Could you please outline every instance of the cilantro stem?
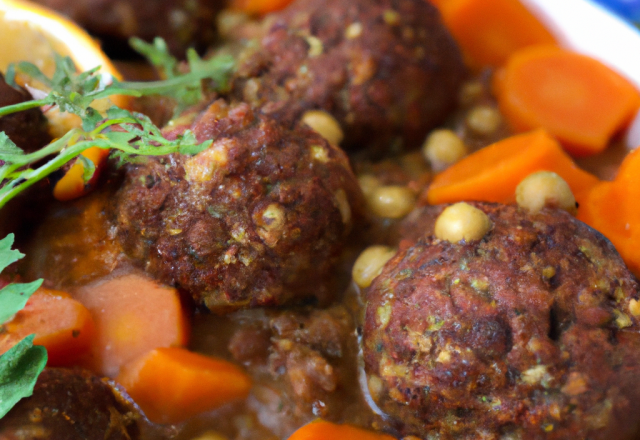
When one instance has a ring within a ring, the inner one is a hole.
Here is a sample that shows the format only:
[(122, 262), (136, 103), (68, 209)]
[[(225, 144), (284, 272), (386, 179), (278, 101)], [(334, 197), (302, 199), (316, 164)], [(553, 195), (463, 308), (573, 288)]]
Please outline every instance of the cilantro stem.
[[(25, 170), (19, 178), (9, 182), (0, 189), (0, 208), (4, 207), (6, 203), (18, 194), (32, 186), (32, 185), (45, 178), (53, 172), (72, 160), (89, 148), (93, 147), (108, 148), (105, 141), (98, 140), (85, 140), (66, 148), (59, 154), (40, 167), (35, 169)], [(16, 169), (15, 164), (10, 167)]]
[(125, 123), (135, 123), (137, 122), (127, 118), (122, 118), (118, 119), (111, 119), (104, 122), (97, 127), (88, 134), (91, 138), (99, 135), (103, 131), (108, 128), (114, 125), (117, 125)]
[[(103, 99), (115, 95), (125, 95), (137, 97), (152, 95), (163, 95), (170, 94), (182, 88), (194, 87), (200, 81), (207, 78), (211, 78), (224, 83), (226, 75), (234, 68), (234, 61), (232, 57), (222, 57), (212, 60), (212, 65), (207, 69), (188, 73), (164, 80), (143, 82), (133, 81), (114, 82), (102, 89), (86, 93), (85, 96), (94, 100)], [(43, 99), (28, 101), (0, 108), (0, 117), (14, 113), (56, 103), (49, 96)], [(73, 91), (69, 93), (69, 98), (72, 102), (84, 95)]]
[(45, 105), (50, 104), (50, 101), (46, 98), (43, 99), (28, 101), (15, 104), (3, 107), (0, 108), (0, 117), (14, 113), (27, 110), (34, 108), (41, 107)]
[[(4, 132), (0, 134), (0, 208), (4, 207), (9, 200), (73, 160), (81, 160), (87, 168), (82, 178), (88, 179), (95, 169), (94, 165), (79, 156), (90, 147), (115, 150), (113, 156), (122, 163), (134, 156), (159, 156), (173, 153), (196, 154), (209, 146), (212, 141), (198, 142), (196, 136), (188, 130), (174, 140), (165, 139), (160, 129), (146, 116), (115, 107), (102, 114), (90, 105), (95, 101), (115, 95), (143, 96), (148, 95), (167, 95), (176, 101), (175, 114), (205, 99), (202, 80), (209, 79), (220, 89), (226, 86), (236, 62), (231, 56), (220, 56), (203, 61), (195, 52), (189, 52), (187, 59), (189, 73), (181, 73), (177, 61), (171, 57), (162, 41), (157, 40), (154, 46), (144, 46), (145, 51), (158, 59), (153, 64), (164, 69), (168, 78), (160, 81), (140, 82), (122, 82), (115, 80), (109, 83), (97, 72), (97, 68), (78, 74), (72, 60), (67, 57), (56, 56), (56, 70), (51, 79), (43, 74), (37, 66), (28, 62), (22, 62), (10, 68), (45, 85), (51, 92), (44, 98), (0, 108), (0, 117), (17, 112), (44, 106), (57, 106), (60, 112), (74, 114), (81, 117), (82, 126), (71, 130), (63, 136), (37, 151), (27, 154), (15, 145)], [(119, 126), (122, 130), (112, 130), (111, 126)]]
[(113, 87), (118, 90), (117, 93), (120, 93), (120, 91), (133, 90), (138, 92), (142, 95), (162, 95), (175, 90), (180, 87), (194, 84), (197, 81), (207, 78), (211, 76), (211, 72), (193, 72), (177, 77), (165, 80), (144, 82), (121, 82)]

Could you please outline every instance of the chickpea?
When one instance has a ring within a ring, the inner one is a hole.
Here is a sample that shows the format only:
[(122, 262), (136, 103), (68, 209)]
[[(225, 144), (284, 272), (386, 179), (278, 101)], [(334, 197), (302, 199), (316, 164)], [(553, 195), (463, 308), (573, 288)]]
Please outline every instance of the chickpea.
[(430, 162), (433, 170), (437, 172), (441, 171), (458, 161), (468, 153), (468, 150), (461, 138), (451, 130), (445, 129), (433, 130), (426, 140), (422, 148), (422, 152), (426, 160)]
[(465, 106), (471, 105), (474, 102), (481, 98), (484, 92), (484, 88), (482, 83), (477, 80), (469, 81), (463, 84), (459, 91), (458, 101), (460, 105)]
[(420, 151), (416, 151), (411, 153), (406, 154), (398, 158), (399, 165), (401, 166), (404, 172), (406, 172), (411, 179), (417, 180), (421, 178), (427, 174), (428, 176), (429, 169), (423, 155)]
[(194, 438), (193, 440), (227, 440), (227, 437), (214, 431), (208, 431)]
[(576, 214), (577, 210), (576, 200), (569, 186), (564, 179), (554, 172), (546, 171), (540, 171), (531, 174), (521, 181), (516, 190), (516, 201), (519, 206), (533, 213), (535, 213), (546, 207), (556, 208), (565, 210), (574, 215)]
[(482, 239), (492, 226), (491, 219), (482, 211), (464, 202), (460, 202), (452, 205), (443, 210), (437, 219), (435, 225), (435, 236), (439, 239), (455, 243), (462, 240), (469, 241)]
[(466, 122), (469, 128), (476, 133), (482, 135), (489, 135), (495, 132), (499, 127), (502, 121), (502, 118), (499, 111), (495, 108), (487, 105), (478, 105), (470, 110), (466, 118)]
[(384, 265), (396, 254), (396, 249), (386, 246), (377, 245), (373, 246), (370, 246), (361, 253), (354, 264), (352, 271), (352, 276), (357, 285), (362, 288), (369, 287), (373, 280), (375, 278), (380, 274)]
[(365, 174), (358, 177), (359, 184), (363, 193), (366, 198), (370, 198), (373, 194), (376, 189), (380, 186), (379, 180), (374, 176), (370, 174)]
[(305, 112), (302, 118), (302, 122), (306, 124), (333, 145), (339, 145), (344, 138), (344, 134), (337, 120), (333, 116), (326, 112), (321, 110), (310, 110)]
[(396, 219), (403, 217), (413, 210), (415, 203), (415, 195), (408, 187), (391, 185), (392, 186), (381, 186), (376, 188), (368, 199), (369, 205), (374, 213), (380, 217)]
[(368, 376), (368, 386), (369, 392), (374, 401), (378, 401), (380, 398), (384, 390), (384, 384), (381, 378), (373, 374)]

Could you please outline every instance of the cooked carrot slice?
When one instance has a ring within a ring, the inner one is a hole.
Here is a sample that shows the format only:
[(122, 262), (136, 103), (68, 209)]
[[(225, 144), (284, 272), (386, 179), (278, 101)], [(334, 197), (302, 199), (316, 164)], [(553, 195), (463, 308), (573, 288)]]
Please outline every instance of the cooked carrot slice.
[(293, 1), (291, 0), (231, 0), (230, 7), (236, 10), (242, 11), (249, 14), (258, 15), (262, 15), (283, 9)]
[(44, 346), (48, 352), (48, 366), (72, 366), (82, 356), (88, 352), (94, 332), (94, 324), (90, 312), (80, 303), (64, 292), (41, 288), (32, 295), (23, 309), (16, 314), (12, 320), (4, 325), (4, 331), (0, 337), (0, 354), (4, 352), (28, 335), (35, 334), (34, 344)]
[(172, 347), (155, 349), (122, 368), (117, 380), (127, 391), (151, 421), (158, 423), (178, 423), (202, 412), (214, 409), (227, 403), (246, 398), (251, 387), (251, 380), (238, 366), (223, 360), (213, 358), (190, 352), (185, 349)]
[(288, 440), (326, 440), (330, 439), (369, 440), (396, 440), (392, 436), (363, 429), (348, 425), (341, 425), (332, 423), (322, 420), (317, 420), (304, 426), (296, 431)]
[(538, 46), (522, 49), (513, 55), (497, 78), (495, 90), (500, 108), (510, 124), (516, 131), (526, 131), (537, 128), (544, 128), (553, 136), (560, 140), (566, 150), (576, 157), (600, 153), (608, 144), (612, 136), (629, 122), (640, 106), (640, 95), (633, 85), (619, 74), (595, 59), (553, 46)]
[(443, 20), (461, 47), (472, 66), (477, 67), (490, 66), (497, 67), (502, 65), (512, 53), (519, 49), (532, 45), (545, 44), (555, 44), (556, 40), (541, 22), (517, 0), (445, 0), (434, 2), (441, 11)]
[(53, 190), (53, 194), (56, 199), (62, 201), (66, 201), (74, 199), (86, 194), (95, 187), (110, 150), (107, 150), (96, 147), (92, 147), (83, 152), (82, 155), (94, 163), (95, 167), (95, 171), (91, 179), (86, 184), (83, 177), (84, 171), (84, 166), (80, 161), (76, 161), (60, 180), (56, 183)]
[(96, 334), (92, 342), (91, 354), (86, 366), (101, 374), (112, 377), (116, 376), (121, 366), (158, 347), (182, 346), (187, 343), (189, 326), (178, 293), (175, 289), (163, 286), (148, 278), (134, 273), (83, 287), (76, 294), (76, 298), (90, 310), (94, 318), (96, 326)]
[(640, 148), (627, 155), (620, 167), (618, 174), (613, 182), (602, 182), (585, 193), (578, 212), (578, 218), (603, 234), (613, 243), (629, 268), (636, 276), (640, 276), (640, 206), (638, 202), (640, 198)]
[(455, 202), (465, 200), (475, 200), (506, 203), (513, 201), (516, 187), (525, 177), (534, 172), (544, 170), (556, 172), (568, 183), (574, 194), (579, 194), (598, 183), (598, 178), (578, 168), (572, 160), (562, 149), (558, 143), (543, 130), (537, 130), (529, 133), (513, 136), (486, 147), (468, 156), (436, 176), (421, 199), (431, 204)]

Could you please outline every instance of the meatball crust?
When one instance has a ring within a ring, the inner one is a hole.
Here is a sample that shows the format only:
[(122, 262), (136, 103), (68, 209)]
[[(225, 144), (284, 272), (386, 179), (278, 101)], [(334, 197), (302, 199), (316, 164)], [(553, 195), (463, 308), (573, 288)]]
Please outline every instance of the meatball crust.
[(273, 18), (274, 24), (251, 54), (245, 54), (234, 80), (232, 93), (237, 98), (291, 123), (296, 123), (306, 110), (321, 109), (328, 111), (339, 121), (346, 136), (343, 145), (347, 148), (367, 148), (384, 152), (401, 143), (413, 148), (422, 142), (428, 130), (441, 121), (455, 104), (456, 92), (465, 71), (459, 50), (442, 23), (435, 7), (423, 0), (298, 0)]
[(143, 418), (127, 395), (107, 381), (93, 375), (89, 371), (48, 368), (44, 370), (37, 380), (32, 397), (21, 400), (0, 422), (0, 438), (8, 440), (50, 439), (63, 440), (80, 440), (93, 439), (116, 440), (130, 440), (140, 438), (140, 423)]
[(123, 47), (128, 47), (127, 40), (131, 37), (136, 36), (149, 41), (158, 36), (163, 37), (172, 53), (182, 55), (188, 47), (203, 48), (214, 41), (216, 35), (214, 23), (217, 12), (223, 8), (226, 2), (221, 0), (46, 0), (32, 0), (64, 14), (91, 32), (101, 37), (120, 42)]
[[(274, 120), (252, 111), (246, 103), (228, 107), (223, 101), (216, 101), (193, 124), (192, 129), (199, 141), (213, 139), (212, 147), (192, 157), (176, 155), (150, 159), (144, 164), (129, 167), (124, 185), (116, 197), (118, 235), (126, 252), (158, 277), (187, 291), (199, 302), (214, 310), (219, 309), (283, 304), (314, 297), (324, 304), (335, 292), (335, 267), (345, 238), (362, 210), (362, 196), (345, 154), (309, 129), (299, 128), (290, 131)], [(167, 137), (177, 135), (167, 131)]]
[[(52, 139), (48, 133), (48, 128), (46, 119), (39, 108), (34, 108), (27, 110), (0, 117), (0, 131), (4, 132), (17, 146), (28, 152), (35, 151), (48, 143)], [(17, 104), (31, 100), (31, 96), (25, 89), (12, 87), (5, 81), (4, 77), (0, 72), (0, 107)]]
[(364, 356), (371, 394), (381, 409), (399, 423), (404, 433), (436, 438), (601, 439), (634, 439), (639, 425), (633, 406), (640, 395), (637, 378), (640, 373), (638, 306), (638, 285), (611, 244), (602, 235), (562, 211), (545, 209), (534, 215), (512, 205), (472, 203), (488, 215), (494, 225), (481, 241), (451, 243), (426, 235), (391, 259), (366, 292), (367, 305), (364, 329)]

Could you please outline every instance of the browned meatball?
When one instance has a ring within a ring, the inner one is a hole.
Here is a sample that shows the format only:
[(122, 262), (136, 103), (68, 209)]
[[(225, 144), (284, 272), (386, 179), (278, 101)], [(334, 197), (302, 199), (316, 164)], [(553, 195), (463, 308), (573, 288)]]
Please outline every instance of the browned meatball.
[(343, 145), (347, 148), (368, 148), (372, 150), (387, 151), (403, 143), (409, 147), (417, 146), (430, 128), (442, 121), (455, 103), (456, 91), (464, 75), (464, 68), (459, 50), (440, 20), (437, 10), (426, 0), (298, 0), (271, 19), (275, 22), (256, 48), (250, 49), (253, 53), (245, 54), (233, 83), (233, 96), (285, 121), (295, 123), (307, 109), (323, 109), (331, 113), (341, 124), (346, 137)]
[(344, 153), (307, 128), (289, 130), (270, 118), (253, 112), (246, 103), (229, 107), (222, 101), (217, 101), (197, 119), (192, 128), (199, 140), (213, 139), (214, 143), (209, 149), (192, 157), (175, 155), (149, 160), (144, 164), (130, 167), (116, 203), (118, 234), (126, 252), (158, 277), (191, 293), (195, 299), (211, 309), (232, 308), (262, 305), (276, 305), (314, 297), (324, 303), (335, 294), (336, 264), (345, 239), (362, 209), (362, 194)]
[[(20, 112), (5, 116), (0, 117), (0, 131), (4, 132), (16, 145), (26, 151), (31, 152), (36, 150), (48, 143), (51, 139), (47, 129), (47, 121), (38, 107), (30, 110)], [(23, 89), (17, 89), (7, 84), (2, 74), (0, 72), (0, 107), (18, 104), (32, 99), (29, 93)]]
[(638, 432), (639, 420), (634, 409), (640, 395), (640, 353), (638, 285), (611, 244), (603, 236), (563, 211), (544, 210), (532, 215), (514, 206), (474, 203), (493, 221), (493, 227), (481, 241), (453, 243), (426, 236), (391, 259), (366, 293), (367, 305), (364, 332), (364, 355), (372, 396), (381, 408), (401, 425), (402, 432), (441, 439), (504, 438), (533, 439), (632, 439)]
[(148, 40), (158, 36), (164, 38), (172, 52), (179, 56), (189, 47), (203, 47), (215, 40), (215, 18), (217, 13), (227, 3), (223, 0), (31, 0), (63, 13), (91, 32), (101, 37), (118, 41), (125, 46), (128, 38), (135, 36)]
[(84, 371), (57, 369), (45, 369), (38, 379), (32, 396), (21, 401), (0, 421), (0, 438), (8, 440), (33, 440), (37, 439), (78, 440), (100, 439), (109, 440), (131, 440), (139, 438), (140, 428), (138, 421), (142, 418), (129, 399), (109, 383)]

